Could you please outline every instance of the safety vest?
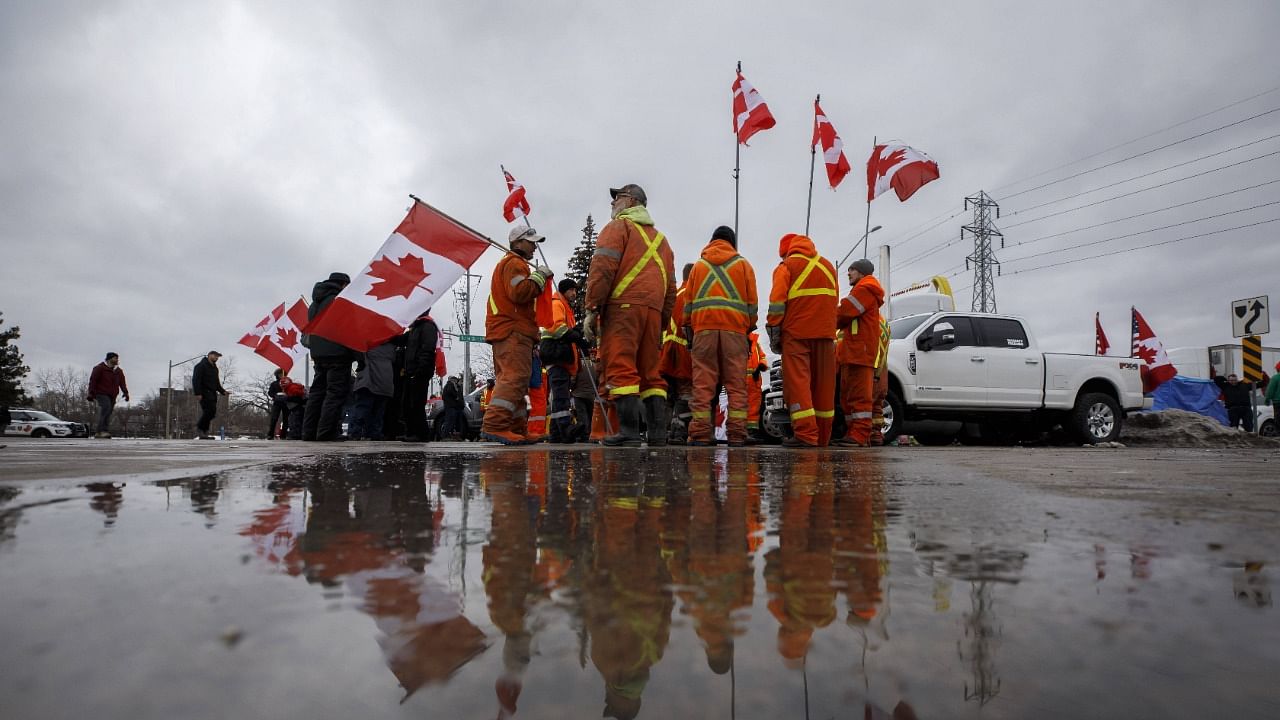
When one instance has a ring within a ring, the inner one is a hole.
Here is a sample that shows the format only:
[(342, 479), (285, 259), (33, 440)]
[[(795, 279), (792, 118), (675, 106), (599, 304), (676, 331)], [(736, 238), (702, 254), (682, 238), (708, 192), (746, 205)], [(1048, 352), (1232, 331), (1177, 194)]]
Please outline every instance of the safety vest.
[(782, 288), (775, 286), (769, 307), (768, 325), (781, 325), (785, 333), (800, 339), (829, 339), (834, 337), (838, 290), (838, 284), (827, 260), (816, 254), (810, 256), (792, 251), (784, 260), (784, 265), (790, 272), (791, 279), (783, 296)]
[[(735, 255), (722, 265), (717, 265), (704, 258), (700, 259), (690, 279), (699, 282), (686, 312), (695, 331), (707, 329), (744, 331), (754, 326), (759, 307), (747, 299), (754, 282), (754, 274), (746, 260), (739, 255)], [(744, 289), (731, 275), (739, 275), (741, 283), (747, 285)]]
[(493, 272), (486, 314), (486, 340), (491, 342), (501, 340), (515, 332), (536, 340), (540, 334), (535, 316), (535, 300), (541, 292), (546, 280), (532, 270), (524, 259), (514, 254), (508, 254), (498, 263)]
[(891, 338), (889, 324), (882, 314), (880, 321), (880, 334), (877, 354), (874, 367), (878, 369), (884, 368), (887, 363), (887, 357), (889, 345)]
[(651, 238), (641, 225), (629, 219), (627, 221), (634, 227), (644, 241), (646, 248), (642, 255), (622, 277), (615, 286), (610, 296), (611, 300), (617, 300), (651, 262), (656, 265), (662, 277), (662, 283), (665, 288), (669, 282), (667, 271), (659, 252), (665, 237), (663, 233), (659, 231)]

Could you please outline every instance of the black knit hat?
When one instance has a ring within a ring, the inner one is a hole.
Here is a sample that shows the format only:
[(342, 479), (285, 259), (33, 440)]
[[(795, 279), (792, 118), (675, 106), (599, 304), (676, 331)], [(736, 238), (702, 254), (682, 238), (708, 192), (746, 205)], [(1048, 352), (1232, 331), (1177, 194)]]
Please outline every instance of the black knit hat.
[(344, 284), (349, 284), (351, 280), (348, 274), (340, 272), (333, 272), (328, 276), (328, 281), (341, 283)]
[(568, 289), (577, 289), (577, 283), (571, 278), (565, 278), (560, 280), (557, 286), (558, 291), (563, 295)]
[(711, 239), (714, 240), (718, 239), (727, 241), (736, 248), (736, 234), (732, 228), (723, 225), (716, 228), (711, 235)]

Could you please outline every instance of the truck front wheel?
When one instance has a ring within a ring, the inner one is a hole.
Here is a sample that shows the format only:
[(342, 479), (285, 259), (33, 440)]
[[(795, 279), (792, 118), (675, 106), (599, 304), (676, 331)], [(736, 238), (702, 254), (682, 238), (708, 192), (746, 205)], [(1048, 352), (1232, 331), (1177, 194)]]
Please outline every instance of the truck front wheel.
[(884, 425), (882, 429), (882, 434), (886, 445), (896, 439), (901, 433), (905, 416), (902, 402), (894, 391), (890, 390), (886, 395), (883, 413)]
[(1086, 393), (1078, 398), (1077, 402), (1070, 414), (1070, 429), (1079, 441), (1086, 444), (1092, 444), (1115, 441), (1119, 437), (1122, 423), (1120, 409), (1116, 400), (1109, 395), (1101, 393)]

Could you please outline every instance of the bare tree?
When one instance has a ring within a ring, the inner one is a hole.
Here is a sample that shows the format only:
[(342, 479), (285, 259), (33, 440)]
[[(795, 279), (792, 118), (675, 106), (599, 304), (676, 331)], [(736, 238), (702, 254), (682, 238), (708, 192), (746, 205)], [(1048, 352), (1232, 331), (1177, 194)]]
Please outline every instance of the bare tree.
[(33, 406), (63, 420), (91, 425), (96, 421), (97, 406), (86, 399), (88, 390), (89, 374), (87, 370), (73, 366), (67, 366), (60, 368), (39, 370), (34, 373), (36, 392), (33, 401)]

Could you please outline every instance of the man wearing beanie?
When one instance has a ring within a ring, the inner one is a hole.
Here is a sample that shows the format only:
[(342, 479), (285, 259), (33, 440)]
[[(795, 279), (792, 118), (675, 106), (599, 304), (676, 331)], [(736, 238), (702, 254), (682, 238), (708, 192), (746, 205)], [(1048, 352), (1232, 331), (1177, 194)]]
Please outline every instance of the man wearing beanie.
[(845, 437), (836, 440), (833, 444), (860, 447), (869, 445), (872, 429), (872, 408), (875, 389), (874, 375), (879, 352), (880, 338), (880, 306), (884, 303), (885, 292), (873, 274), (874, 266), (867, 258), (853, 261), (848, 270), (850, 291), (840, 302), (837, 311), (838, 328), (841, 336), (837, 344), (836, 357), (840, 375), (841, 409), (845, 415), (847, 430)]
[(749, 262), (737, 252), (735, 232), (726, 225), (716, 228), (689, 276), (687, 284), (689, 294), (683, 310), (682, 325), (687, 328), (686, 337), (690, 337), (693, 373), (692, 415), (688, 439), (690, 445), (713, 445), (712, 403), (718, 396), (717, 387), (723, 386), (728, 397), (727, 440), (732, 447), (746, 444), (747, 395), (743, 370), (750, 352), (749, 335), (757, 325), (758, 305), (755, 273)]
[[(540, 349), (555, 350), (542, 358), (547, 365), (546, 376), (550, 387), (551, 409), (549, 416), (550, 424), (550, 438), (552, 442), (573, 442), (578, 434), (578, 423), (574, 422), (572, 392), (573, 380), (579, 371), (578, 346), (583, 340), (572, 309), (572, 304), (577, 295), (577, 284), (573, 279), (565, 278), (560, 281), (552, 300), (553, 325), (543, 330)], [(590, 422), (581, 418), (578, 422)]]
[[(314, 368), (314, 377), (308, 393), (303, 422), (302, 437), (303, 441), (331, 441), (346, 440), (341, 431), (342, 411), (352, 384), (351, 367), (356, 358), (356, 351), (318, 335), (310, 334), (304, 337), (304, 343), (309, 349)], [(313, 288), (312, 303), (308, 309), (308, 319), (312, 320), (325, 310), (350, 282), (349, 275), (334, 271), (326, 280), (317, 282)]]

